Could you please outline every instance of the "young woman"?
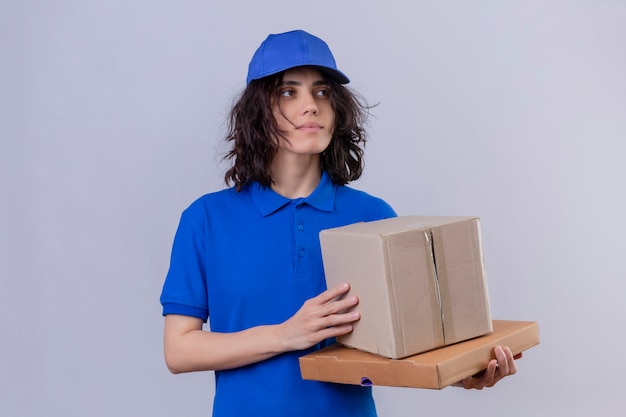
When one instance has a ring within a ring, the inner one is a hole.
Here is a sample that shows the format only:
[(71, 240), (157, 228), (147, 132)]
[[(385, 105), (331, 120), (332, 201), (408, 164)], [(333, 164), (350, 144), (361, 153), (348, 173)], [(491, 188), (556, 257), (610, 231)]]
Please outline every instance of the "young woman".
[[(250, 62), (246, 88), (231, 112), (227, 139), (232, 146), (227, 158), (233, 162), (225, 177), (232, 187), (200, 197), (183, 212), (174, 242), (170, 266), (161, 297), (165, 319), (165, 355), (168, 368), (174, 373), (215, 370), (216, 386), (213, 416), (376, 416), (371, 388), (301, 380), (298, 357), (333, 343), (333, 337), (352, 331), (352, 324), (359, 319), (357, 296), (341, 297), (349, 291), (349, 282), (327, 290), (324, 276), (318, 234), (322, 229), (395, 216), (393, 209), (382, 200), (345, 185), (361, 176), (365, 133), (362, 127), (368, 110), (344, 84), (350, 81), (336, 66), (333, 55), (324, 41), (303, 31), (293, 31), (268, 37), (260, 46)], [(515, 364), (509, 349), (496, 348), (496, 358), (480, 378), (469, 378), (462, 384), (467, 388), (480, 388), (492, 385), (504, 376), (515, 372)], [(203, 330), (203, 323), (210, 319), (210, 331)]]

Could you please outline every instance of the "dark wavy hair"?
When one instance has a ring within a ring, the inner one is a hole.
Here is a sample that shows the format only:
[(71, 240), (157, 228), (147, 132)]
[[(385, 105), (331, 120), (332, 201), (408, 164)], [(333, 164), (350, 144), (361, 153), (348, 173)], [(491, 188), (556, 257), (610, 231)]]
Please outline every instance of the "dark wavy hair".
[[(228, 185), (234, 184), (237, 191), (253, 180), (268, 188), (272, 183), (270, 169), (272, 160), (278, 149), (278, 138), (283, 137), (272, 111), (272, 102), (278, 98), (284, 72), (274, 75), (251, 81), (231, 109), (228, 121), (226, 141), (231, 143), (232, 147), (225, 156), (224, 160), (232, 160), (232, 164), (225, 174), (225, 180)], [(336, 185), (344, 185), (360, 177), (363, 170), (363, 158), (366, 135), (364, 126), (371, 107), (366, 105), (360, 96), (355, 92), (322, 73), (328, 85), (330, 102), (335, 114), (335, 124), (333, 136), (329, 145), (320, 155), (321, 167)]]

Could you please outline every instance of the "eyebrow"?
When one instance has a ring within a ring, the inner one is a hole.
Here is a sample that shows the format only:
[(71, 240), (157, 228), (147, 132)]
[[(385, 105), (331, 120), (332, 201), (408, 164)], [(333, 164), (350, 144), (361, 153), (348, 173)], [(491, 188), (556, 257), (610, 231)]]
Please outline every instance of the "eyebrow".
[[(303, 82), (298, 81), (294, 81), (288, 80), (287, 81), (283, 81), (282, 84), (284, 86), (301, 86)], [(313, 82), (312, 86), (328, 85), (328, 82), (322, 79)]]

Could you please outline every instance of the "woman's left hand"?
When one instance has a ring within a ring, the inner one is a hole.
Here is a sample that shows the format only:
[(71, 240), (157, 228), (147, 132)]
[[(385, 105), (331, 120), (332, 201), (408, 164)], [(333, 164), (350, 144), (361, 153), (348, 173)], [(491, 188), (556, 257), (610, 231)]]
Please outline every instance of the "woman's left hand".
[(464, 379), (453, 385), (463, 387), (466, 389), (476, 389), (480, 390), (486, 387), (492, 387), (504, 377), (515, 374), (517, 370), (515, 359), (521, 358), (521, 354), (514, 356), (508, 347), (496, 346), (494, 349), (495, 359), (491, 360), (485, 370), (477, 374)]

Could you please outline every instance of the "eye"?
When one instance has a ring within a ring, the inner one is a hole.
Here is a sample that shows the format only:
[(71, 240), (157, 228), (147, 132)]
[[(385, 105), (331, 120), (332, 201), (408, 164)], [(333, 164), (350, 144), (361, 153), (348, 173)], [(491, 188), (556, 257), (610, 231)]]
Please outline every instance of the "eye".
[(279, 95), (282, 97), (292, 97), (294, 94), (295, 96), (295, 91), (292, 89), (284, 89), (282, 90), (281, 90)]
[(326, 88), (319, 88), (315, 93), (316, 96), (319, 97), (328, 97), (329, 93), (328, 89)]

